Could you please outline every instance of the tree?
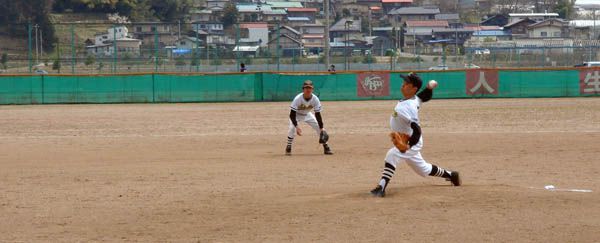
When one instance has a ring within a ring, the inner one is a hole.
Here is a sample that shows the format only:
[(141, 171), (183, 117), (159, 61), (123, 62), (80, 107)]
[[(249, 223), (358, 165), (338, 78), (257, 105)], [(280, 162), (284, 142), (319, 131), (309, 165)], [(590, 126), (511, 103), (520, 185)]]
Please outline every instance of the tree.
[(223, 10), (223, 14), (222, 21), (224, 28), (226, 28), (233, 25), (237, 23), (239, 13), (235, 5), (231, 2), (227, 2)]
[(0, 61), (1, 65), (2, 63), (3, 69), (7, 69), (8, 55), (7, 53), (3, 53), (1, 57)]
[(58, 58), (54, 60), (52, 67), (53, 70), (58, 70), (59, 74), (60, 72), (61, 64), (59, 59)]
[(91, 55), (88, 55), (85, 60), (84, 64), (87, 66), (93, 65), (95, 62), (95, 56)]
[(559, 17), (565, 19), (572, 19), (574, 15), (575, 16), (576, 16), (576, 12), (574, 8), (574, 1), (568, 0), (559, 0), (557, 4), (554, 6), (553, 11), (559, 14)]

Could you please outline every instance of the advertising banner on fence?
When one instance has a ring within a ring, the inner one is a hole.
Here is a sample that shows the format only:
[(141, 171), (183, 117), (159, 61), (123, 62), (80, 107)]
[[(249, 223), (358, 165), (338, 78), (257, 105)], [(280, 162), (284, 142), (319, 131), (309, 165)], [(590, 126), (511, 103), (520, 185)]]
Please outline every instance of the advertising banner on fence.
[(390, 95), (390, 76), (389, 72), (367, 72), (363, 73), (357, 73), (357, 97), (384, 97)]
[(600, 71), (598, 70), (581, 70), (579, 75), (580, 79), (580, 94), (584, 95), (587, 94), (600, 94)]
[(472, 70), (466, 70), (466, 95), (498, 95), (499, 80), (498, 75), (498, 70), (479, 70), (476, 69)]

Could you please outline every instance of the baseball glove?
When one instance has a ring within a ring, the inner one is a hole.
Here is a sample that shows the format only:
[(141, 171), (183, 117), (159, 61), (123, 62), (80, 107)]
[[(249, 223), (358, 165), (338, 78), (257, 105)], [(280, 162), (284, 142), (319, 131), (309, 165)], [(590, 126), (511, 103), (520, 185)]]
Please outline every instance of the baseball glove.
[(329, 136), (326, 131), (325, 132), (324, 130), (320, 132), (319, 139), (319, 143), (321, 144), (325, 144), (329, 140)]
[(409, 148), (408, 142), (410, 138), (410, 136), (406, 134), (398, 132), (391, 132), (390, 134), (391, 140), (394, 145), (397, 149), (403, 153), (405, 153)]

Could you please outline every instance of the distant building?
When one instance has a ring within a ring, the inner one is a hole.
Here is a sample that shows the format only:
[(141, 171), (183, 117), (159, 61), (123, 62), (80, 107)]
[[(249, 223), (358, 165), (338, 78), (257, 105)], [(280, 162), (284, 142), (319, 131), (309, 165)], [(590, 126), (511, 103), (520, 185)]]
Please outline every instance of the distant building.
[(558, 18), (560, 14), (556, 13), (509, 13), (509, 24), (518, 21), (525, 19), (529, 19), (538, 22), (548, 19), (553, 18)]
[(509, 33), (510, 33), (513, 39), (516, 38), (527, 38), (528, 36), (527, 27), (532, 24), (536, 23), (536, 21), (526, 18), (515, 22), (513, 22), (507, 25), (505, 25), (503, 29)]
[(403, 8), (399, 8), (392, 10), (388, 13), (388, 18), (392, 26), (402, 26), (408, 20), (435, 20), (435, 15), (440, 13), (440, 10), (437, 8), (412, 7), (405, 7)]
[[(115, 46), (116, 48), (116, 54), (120, 56), (128, 53), (135, 56), (140, 54), (141, 40), (129, 37), (129, 33), (127, 27), (123, 26), (118, 26), (114, 27), (108, 28), (106, 33), (99, 33), (95, 36), (93, 45), (86, 45), (86, 51), (89, 55), (102, 56), (113, 56), (115, 53)], [(91, 44), (89, 41), (87, 44)]]
[(565, 38), (569, 37), (568, 32), (568, 27), (569, 23), (560, 19), (548, 19), (543, 21), (529, 25), (527, 28), (528, 38)]

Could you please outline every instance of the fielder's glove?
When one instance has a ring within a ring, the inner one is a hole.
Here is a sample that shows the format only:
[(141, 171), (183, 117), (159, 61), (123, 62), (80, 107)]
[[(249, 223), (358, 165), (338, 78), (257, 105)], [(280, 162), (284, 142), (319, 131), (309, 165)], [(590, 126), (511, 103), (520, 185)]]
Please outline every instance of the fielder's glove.
[(320, 132), (319, 138), (319, 142), (320, 144), (324, 144), (328, 142), (329, 138), (329, 136), (325, 130), (324, 130)]
[(410, 136), (406, 134), (398, 132), (391, 132), (390, 134), (391, 140), (394, 145), (400, 152), (404, 153), (410, 148), (408, 144), (408, 142), (410, 138)]

